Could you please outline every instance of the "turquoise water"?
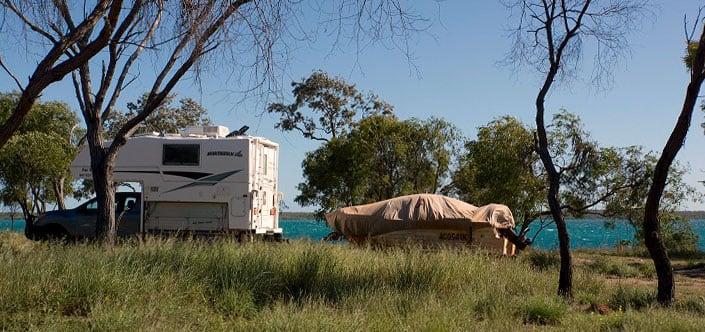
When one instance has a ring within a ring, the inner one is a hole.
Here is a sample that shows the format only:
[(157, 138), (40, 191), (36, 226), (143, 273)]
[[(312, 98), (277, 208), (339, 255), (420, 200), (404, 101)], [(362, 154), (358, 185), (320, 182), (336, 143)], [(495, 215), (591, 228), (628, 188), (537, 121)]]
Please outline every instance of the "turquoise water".
[[(635, 230), (625, 221), (617, 221), (614, 228), (605, 228), (603, 220), (583, 219), (579, 220), (566, 220), (572, 249), (590, 249), (613, 248), (622, 241), (633, 240)], [(279, 225), (283, 228), (284, 238), (306, 238), (318, 241), (332, 231), (325, 223), (308, 220), (282, 220)], [(538, 226), (528, 233), (528, 237), (534, 239), (532, 246), (541, 249), (558, 249), (558, 240), (555, 225), (551, 224), (540, 232), (535, 238)], [(699, 248), (705, 251), (705, 220), (692, 220), (691, 225), (694, 232), (699, 235)]]
[[(614, 248), (620, 241), (633, 239), (634, 231), (626, 221), (617, 221), (614, 228), (605, 228), (603, 220), (582, 219), (584, 220), (567, 220), (567, 226), (571, 241), (571, 248), (577, 249), (592, 248)], [(291, 239), (308, 239), (317, 242), (330, 233), (331, 229), (324, 223), (311, 220), (281, 220), (280, 225), (283, 229), (283, 237)], [(533, 247), (543, 249), (558, 249), (558, 242), (555, 225), (551, 224), (539, 233), (534, 240)], [(699, 235), (699, 248), (705, 251), (705, 220), (692, 220), (691, 225), (695, 233)], [(24, 232), (24, 220), (19, 220), (0, 220), (0, 231), (11, 229), (16, 232)], [(529, 238), (533, 238), (536, 232), (536, 228), (528, 233)]]

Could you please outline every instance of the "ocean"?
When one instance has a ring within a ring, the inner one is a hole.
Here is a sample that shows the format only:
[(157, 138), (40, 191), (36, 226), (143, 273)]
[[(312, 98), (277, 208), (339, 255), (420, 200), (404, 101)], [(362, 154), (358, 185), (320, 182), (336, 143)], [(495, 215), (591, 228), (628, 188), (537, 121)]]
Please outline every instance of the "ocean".
[[(567, 226), (571, 242), (571, 249), (595, 249), (614, 248), (622, 241), (633, 240), (634, 231), (626, 221), (617, 221), (614, 228), (605, 228), (603, 220), (591, 219), (580, 219), (576, 220), (567, 220)], [(330, 233), (331, 229), (323, 222), (311, 220), (280, 220), (280, 225), (283, 229), (283, 237), (290, 239), (308, 239), (317, 242)], [(536, 235), (536, 226), (528, 234), (529, 239), (535, 237), (532, 247), (540, 249), (558, 249), (558, 240), (555, 225), (551, 224)], [(694, 232), (699, 235), (699, 248), (705, 252), (705, 220), (691, 220), (691, 226)], [(14, 220), (5, 219), (0, 221), (0, 231), (8, 230), (19, 232), (24, 232), (24, 220)]]

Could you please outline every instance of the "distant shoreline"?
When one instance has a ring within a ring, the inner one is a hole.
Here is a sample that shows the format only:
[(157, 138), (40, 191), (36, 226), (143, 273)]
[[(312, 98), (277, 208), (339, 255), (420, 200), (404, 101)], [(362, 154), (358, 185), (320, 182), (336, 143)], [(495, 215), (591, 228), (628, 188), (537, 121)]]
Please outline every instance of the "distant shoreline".
[(311, 212), (281, 212), (280, 215), (280, 219), (285, 220), (314, 220), (317, 218), (316, 217), (315, 213)]
[[(316, 220), (316, 215), (312, 212), (281, 212), (280, 219), (285, 220)], [(705, 211), (679, 211), (678, 214), (690, 220), (701, 220), (705, 219)], [(584, 217), (578, 219), (606, 219), (598, 214), (591, 213), (587, 213)], [(0, 212), (0, 219), (6, 220), (7, 219), (12, 219), (10, 213)], [(23, 220), (21, 213), (16, 213), (14, 220)]]
[[(280, 212), (280, 219), (285, 220), (312, 220), (316, 219), (315, 213), (311, 212)], [(705, 211), (679, 211), (678, 214), (690, 220), (705, 220)], [(595, 212), (585, 214), (582, 218), (574, 218), (566, 215), (566, 217), (570, 219), (608, 219)]]

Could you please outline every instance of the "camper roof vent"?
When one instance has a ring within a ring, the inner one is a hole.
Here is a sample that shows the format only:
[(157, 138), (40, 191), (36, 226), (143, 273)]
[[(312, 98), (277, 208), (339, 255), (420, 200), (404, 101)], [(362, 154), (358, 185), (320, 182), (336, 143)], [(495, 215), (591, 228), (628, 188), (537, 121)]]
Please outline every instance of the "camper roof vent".
[(224, 126), (188, 126), (185, 131), (185, 136), (196, 136), (217, 137), (225, 137), (229, 132), (228, 128)]

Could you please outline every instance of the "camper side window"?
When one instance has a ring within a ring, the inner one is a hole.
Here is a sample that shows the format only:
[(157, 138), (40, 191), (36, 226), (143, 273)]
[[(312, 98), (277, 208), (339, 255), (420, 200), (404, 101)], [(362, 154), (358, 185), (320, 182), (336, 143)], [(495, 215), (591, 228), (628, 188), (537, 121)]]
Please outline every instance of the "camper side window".
[(196, 144), (163, 144), (163, 165), (195, 166), (200, 165), (200, 145)]

